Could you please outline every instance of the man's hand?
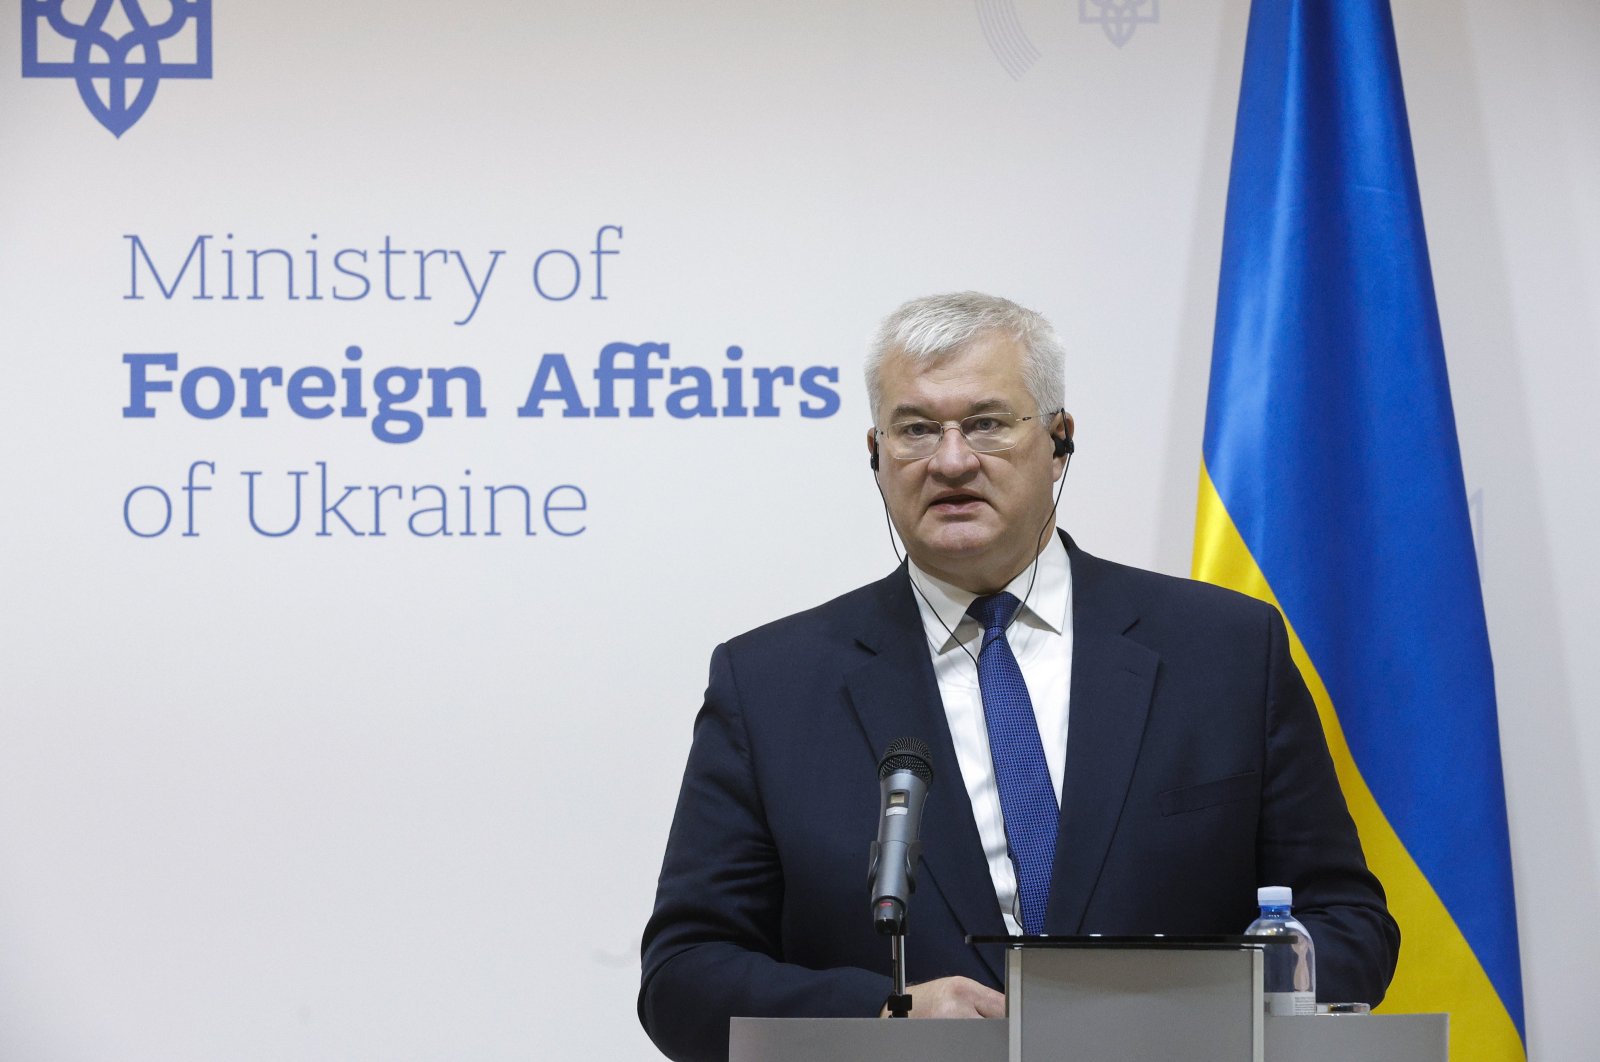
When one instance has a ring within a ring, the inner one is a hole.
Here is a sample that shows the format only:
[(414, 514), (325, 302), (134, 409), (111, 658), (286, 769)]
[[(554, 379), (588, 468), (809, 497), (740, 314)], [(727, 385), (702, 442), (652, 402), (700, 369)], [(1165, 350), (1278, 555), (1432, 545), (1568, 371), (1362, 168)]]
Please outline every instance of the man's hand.
[[(914, 998), (910, 1015), (914, 1018), (999, 1018), (1005, 1016), (1005, 1000), (1004, 995), (966, 977), (951, 976), (908, 987), (907, 992)], [(880, 1016), (888, 1016), (886, 1007)]]

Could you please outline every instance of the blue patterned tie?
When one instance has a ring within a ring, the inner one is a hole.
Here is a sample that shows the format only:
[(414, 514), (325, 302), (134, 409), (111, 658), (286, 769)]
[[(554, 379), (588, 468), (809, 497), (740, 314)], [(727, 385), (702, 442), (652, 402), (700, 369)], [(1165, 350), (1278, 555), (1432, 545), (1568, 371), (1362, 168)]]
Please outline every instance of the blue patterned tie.
[(1004, 631), (1020, 604), (1013, 595), (1004, 592), (975, 599), (967, 612), (985, 628), (977, 663), (981, 696), (1011, 857), (1016, 871), (1024, 931), (1030, 934), (1042, 933), (1056, 846), (1059, 812), (1028, 690)]

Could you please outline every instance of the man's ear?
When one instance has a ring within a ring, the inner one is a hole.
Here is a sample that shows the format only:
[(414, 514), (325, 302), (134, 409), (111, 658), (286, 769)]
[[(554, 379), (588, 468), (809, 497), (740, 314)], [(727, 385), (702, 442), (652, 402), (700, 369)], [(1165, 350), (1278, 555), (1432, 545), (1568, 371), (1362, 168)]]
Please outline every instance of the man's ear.
[(1054, 439), (1054, 457), (1061, 458), (1072, 454), (1076, 451), (1073, 436), (1075, 425), (1072, 416), (1063, 410), (1059, 414), (1062, 419), (1060, 433), (1052, 432)]

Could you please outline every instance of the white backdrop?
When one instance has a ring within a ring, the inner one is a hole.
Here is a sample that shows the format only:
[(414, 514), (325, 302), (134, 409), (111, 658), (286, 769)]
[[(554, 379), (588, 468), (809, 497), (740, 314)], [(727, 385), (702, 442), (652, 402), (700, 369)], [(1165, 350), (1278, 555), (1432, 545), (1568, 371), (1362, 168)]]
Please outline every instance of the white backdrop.
[[(94, 121), (69, 78), (23, 78), (18, 0), (0, 2), (0, 347), (5, 363), (0, 516), (0, 1058), (34, 1062), (655, 1057), (633, 1016), (638, 944), (711, 647), (720, 639), (878, 576), (893, 564), (865, 464), (861, 349), (877, 318), (909, 296), (970, 286), (1038, 307), (1065, 333), (1078, 444), (1063, 520), (1088, 550), (1168, 572), (1187, 572), (1226, 182), (1247, 4), (1150, 3), (1120, 46), (1089, 3), (542, 4), (216, 4), (212, 79), (163, 81), (147, 113), (119, 139)], [(1600, 515), (1592, 410), (1600, 389), (1600, 9), (1586, 2), (1400, 1), (1396, 18), (1496, 659), (1532, 1058), (1593, 1058), (1588, 989), (1600, 936), (1588, 916), (1600, 891), (1599, 569), (1588, 538)], [(428, 418), (415, 442), (380, 442), (367, 418), (301, 419), (272, 393), (266, 418), (185, 416), (177, 392), (152, 396), (155, 418), (130, 419), (126, 352), (176, 352), (181, 366), (342, 368), (353, 343), (369, 376), (387, 366), (473, 366), (483, 377), (484, 417)], [(586, 511), (551, 515), (568, 534), (414, 537), (391, 515), (386, 536), (316, 535), (315, 495), (296, 534), (270, 539), (249, 528), (243, 471), (259, 471), (264, 520), (286, 518), (290, 473), (320, 462), (337, 485), (504, 484), (582, 489)], [(517, 417), (541, 355), (564, 353), (586, 405), (598, 401), (592, 373), (610, 342), (671, 344), (666, 368), (702, 366), (718, 384), (734, 344), (745, 368), (838, 368), (836, 413), (802, 417), (800, 389), (779, 390), (775, 417), (675, 419), (656, 380), (650, 417)], [(475, 314), (458, 272), (436, 261), (429, 298), (286, 299), (277, 281), (257, 300), (160, 298), (144, 273), (134, 301), (129, 235), (139, 235), (168, 282), (199, 234), (221, 247), (324, 251), (348, 248), (458, 249), (476, 274), (503, 250)], [(168, 533), (141, 539), (123, 523), (126, 494), (145, 483), (168, 490), (177, 511)], [(554, 302), (533, 289), (536, 256), (568, 249), (586, 272), (579, 295)], [(192, 535), (182, 488), (193, 461), (213, 462)], [(601, 300), (590, 298), (596, 232), (611, 233)]]

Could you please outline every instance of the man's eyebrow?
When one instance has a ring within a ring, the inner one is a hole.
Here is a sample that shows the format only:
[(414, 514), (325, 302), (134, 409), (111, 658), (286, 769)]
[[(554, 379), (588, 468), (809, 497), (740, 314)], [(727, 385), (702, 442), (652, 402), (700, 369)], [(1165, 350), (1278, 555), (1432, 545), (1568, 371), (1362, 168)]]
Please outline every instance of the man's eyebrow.
[[(964, 417), (986, 412), (1011, 411), (1011, 403), (997, 398), (988, 398), (971, 403), (960, 416)], [(890, 421), (915, 418), (932, 420), (936, 418), (923, 407), (915, 404), (903, 403), (891, 409), (889, 416)]]

